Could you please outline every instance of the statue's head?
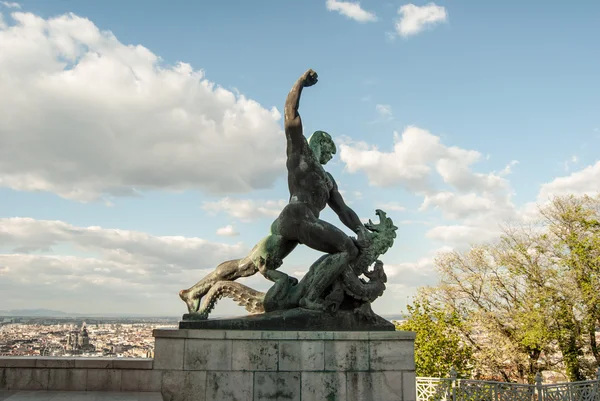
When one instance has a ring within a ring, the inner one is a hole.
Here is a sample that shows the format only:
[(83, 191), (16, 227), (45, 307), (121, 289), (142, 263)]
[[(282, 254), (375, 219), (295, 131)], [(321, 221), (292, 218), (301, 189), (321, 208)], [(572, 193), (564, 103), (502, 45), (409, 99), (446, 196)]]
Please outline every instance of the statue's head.
[(336, 152), (336, 147), (330, 135), (323, 131), (315, 131), (310, 137), (308, 141), (311, 149), (321, 164), (325, 165), (333, 156)]

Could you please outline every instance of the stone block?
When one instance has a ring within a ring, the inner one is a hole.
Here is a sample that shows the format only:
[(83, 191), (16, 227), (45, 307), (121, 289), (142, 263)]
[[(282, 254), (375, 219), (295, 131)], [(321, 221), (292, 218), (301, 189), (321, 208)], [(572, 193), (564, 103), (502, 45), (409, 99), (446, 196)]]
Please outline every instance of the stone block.
[(121, 358), (113, 360), (113, 369), (121, 369), (125, 370), (129, 369), (136, 370), (151, 370), (153, 367), (153, 359), (147, 358)]
[(371, 341), (369, 345), (370, 357), (370, 369), (373, 371), (400, 371), (404, 370), (411, 371), (415, 371), (414, 350), (414, 346), (412, 342), (408, 341)]
[[(189, 339), (185, 341), (185, 347), (184, 370), (231, 370), (232, 348), (232, 340), (213, 340)], [(156, 353), (155, 356), (155, 369), (157, 369), (156, 364)]]
[(347, 340), (364, 341), (368, 341), (369, 339), (369, 333), (371, 332), (351, 332), (341, 331), (339, 332), (332, 332), (334, 341), (335, 340)]
[(397, 401), (402, 400), (403, 392), (402, 372), (347, 372), (347, 401)]
[(13, 368), (31, 368), (35, 367), (36, 362), (37, 358), (35, 357), (0, 357), (0, 367)]
[(85, 391), (87, 382), (87, 369), (50, 369), (49, 372), (48, 391)]
[(228, 339), (254, 340), (262, 340), (263, 331), (249, 330), (232, 330), (230, 331), (225, 331), (225, 338)]
[(49, 375), (49, 369), (17, 368), (5, 368), (7, 387), (10, 390), (47, 390)]
[(226, 339), (226, 330), (185, 330), (189, 333), (186, 338), (210, 339)]
[(122, 370), (103, 369), (89, 369), (87, 373), (86, 387), (86, 391), (120, 391), (122, 378), (121, 376)]
[(279, 346), (279, 371), (320, 371), (324, 370), (324, 341), (280, 341)]
[(6, 370), (5, 368), (0, 368), (0, 390), (2, 390), (7, 389), (7, 385)]
[(340, 340), (336, 341), (326, 341), (324, 345), (325, 367), (325, 371), (365, 371), (369, 370), (369, 345), (368, 341), (345, 341)]
[(240, 370), (245, 371), (277, 371), (279, 342), (266, 340), (237, 340), (233, 341), (231, 370), (236, 371)]
[(254, 401), (301, 401), (301, 393), (300, 391), (301, 377), (301, 372), (255, 372), (254, 377)]
[(346, 384), (346, 374), (338, 372), (302, 372), (301, 381), (301, 387), (302, 401), (347, 401)]
[(300, 340), (333, 340), (334, 333), (329, 331), (298, 331), (297, 334), (297, 338)]
[(151, 392), (161, 391), (162, 373), (164, 372), (155, 370), (123, 370), (121, 374), (121, 391), (128, 391)]
[(113, 358), (75, 358), (75, 368), (88, 369), (113, 369)]
[(54, 368), (67, 369), (71, 369), (75, 368), (75, 359), (66, 358), (60, 357), (41, 357), (36, 360), (35, 368)]
[(253, 372), (208, 372), (206, 386), (206, 400), (233, 401), (253, 400)]
[(406, 372), (408, 371), (402, 372), (403, 401), (417, 401), (416, 386), (416, 376), (415, 372)]
[[(163, 373), (162, 380), (162, 395), (164, 401), (207, 401), (206, 397), (206, 379), (207, 373), (203, 371), (168, 371)], [(209, 401), (216, 401), (216, 399), (210, 399)]]
[(262, 331), (261, 334), (261, 338), (265, 340), (297, 340), (298, 338), (298, 333), (300, 332), (294, 331)]
[(176, 338), (155, 338), (154, 369), (161, 370), (183, 370), (184, 364), (184, 350), (185, 340)]
[(404, 331), (373, 331), (369, 333), (369, 340), (377, 340), (398, 341), (407, 341), (414, 342), (416, 336), (416, 332)]

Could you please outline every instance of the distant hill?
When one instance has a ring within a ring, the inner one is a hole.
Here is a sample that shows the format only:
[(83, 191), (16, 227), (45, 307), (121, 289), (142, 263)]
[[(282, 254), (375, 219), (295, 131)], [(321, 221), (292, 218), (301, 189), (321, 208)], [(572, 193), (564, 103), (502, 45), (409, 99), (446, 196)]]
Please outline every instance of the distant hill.
[(113, 313), (101, 314), (97, 313), (93, 314), (71, 313), (60, 311), (45, 309), (15, 309), (13, 310), (0, 310), (0, 316), (9, 317), (53, 317), (57, 318), (64, 317), (140, 317), (138, 318), (147, 317), (160, 317), (158, 316), (143, 314), (133, 314)]
[(65, 317), (78, 316), (77, 314), (73, 314), (67, 313), (60, 311), (51, 310), (47, 309), (17, 309), (15, 310), (0, 310), (0, 316), (13, 316), (36, 317)]

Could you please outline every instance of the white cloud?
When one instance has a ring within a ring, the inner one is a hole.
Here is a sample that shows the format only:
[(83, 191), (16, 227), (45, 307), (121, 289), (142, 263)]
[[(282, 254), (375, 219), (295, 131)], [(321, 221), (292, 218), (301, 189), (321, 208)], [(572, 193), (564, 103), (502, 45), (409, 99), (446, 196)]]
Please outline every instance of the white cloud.
[(204, 202), (202, 208), (207, 211), (215, 214), (220, 212), (224, 212), (234, 218), (247, 222), (262, 218), (276, 218), (287, 203), (285, 200), (272, 201), (272, 200), (267, 201), (244, 199), (235, 199), (227, 197), (215, 202)]
[(0, 1), (0, 4), (8, 8), (21, 9), (21, 7), (19, 3), (15, 2)]
[(239, 234), (232, 225), (228, 225), (217, 229), (216, 234), (222, 236), (238, 236)]
[(334, 0), (326, 0), (326, 6), (327, 10), (332, 11), (336, 11), (342, 15), (362, 23), (367, 22), (373, 22), (378, 20), (375, 14), (371, 12), (365, 10), (361, 7), (359, 2), (354, 2)]
[(388, 211), (395, 211), (402, 212), (406, 210), (404, 206), (397, 202), (388, 202), (384, 203), (379, 203), (377, 204), (377, 208), (379, 208), (387, 212)]
[(600, 192), (600, 161), (597, 162), (571, 174), (568, 176), (555, 178), (554, 180), (541, 186), (537, 200), (542, 203), (546, 202), (552, 197), (572, 194), (573, 195), (592, 195)]
[(28, 13), (14, 12), (14, 26), (0, 28), (0, 92), (17, 95), (0, 98), (0, 186), (25, 191), (48, 191), (70, 199), (87, 201), (114, 196), (137, 195), (140, 191), (156, 189), (171, 190), (199, 189), (217, 193), (241, 193), (270, 186), (283, 171), (285, 141), (279, 124), (280, 114), (275, 108), (269, 110), (252, 100), (219, 87), (205, 78), (204, 73), (185, 63), (165, 67), (159, 56), (140, 45), (122, 44), (112, 33), (100, 30), (90, 21), (72, 14), (46, 19)]
[(391, 119), (392, 117), (392, 109), (390, 105), (382, 104), (376, 104), (376, 110), (380, 117), (382, 118)]
[(426, 237), (440, 242), (455, 249), (461, 250), (465, 250), (471, 245), (484, 243), (498, 239), (502, 232), (498, 222), (490, 222), (490, 224), (483, 226), (462, 224), (452, 225), (442, 225), (433, 228), (426, 233)]
[[(423, 199), (420, 211), (435, 209), (441, 210), (443, 220), (429, 223), (433, 226), (426, 235), (430, 239), (455, 247), (464, 247), (470, 244), (493, 238), (500, 232), (500, 223), (522, 219), (512, 201), (512, 188), (505, 177), (517, 162), (512, 160), (501, 172), (481, 173), (473, 170), (474, 164), (482, 159), (482, 155), (476, 151), (442, 144), (440, 138), (418, 127), (407, 127), (401, 136), (394, 132), (394, 148), (387, 153), (365, 143), (353, 143), (347, 141), (340, 146), (340, 154), (349, 172), (364, 171), (371, 185), (383, 187), (402, 186)], [(385, 210), (393, 210), (394, 204), (386, 205), (379, 206)], [(456, 220), (456, 225), (448, 225), (447, 220)]]
[[(22, 293), (28, 293), (28, 302), (42, 302), (67, 311), (96, 312), (125, 311), (130, 304), (135, 312), (160, 313), (171, 314), (177, 310), (185, 311), (185, 307), (177, 295), (178, 290), (190, 286), (223, 261), (241, 257), (248, 253), (248, 248), (240, 244), (232, 245), (211, 242), (202, 239), (171, 236), (155, 236), (142, 232), (94, 227), (80, 227), (59, 221), (47, 221), (28, 218), (6, 218), (0, 220), (0, 258), (0, 301), (5, 309), (24, 307)], [(77, 302), (84, 295), (86, 303)]]
[(247, 250), (242, 244), (232, 245), (213, 243), (203, 239), (177, 236), (154, 236), (143, 232), (115, 229), (107, 229), (95, 226), (87, 227), (78, 227), (60, 221), (37, 220), (29, 218), (2, 218), (0, 222), (0, 249), (10, 247), (11, 252), (20, 253), (51, 252), (53, 248), (63, 244), (70, 244), (85, 252), (98, 253), (106, 260), (119, 263), (143, 264), (148, 268), (158, 269), (161, 273), (164, 269), (176, 271), (194, 269), (208, 269), (235, 255), (243, 256)]
[(579, 163), (579, 158), (575, 155), (572, 156), (572, 157), (564, 162), (564, 168), (565, 172), (568, 172), (571, 168), (573, 166)]
[(400, 16), (396, 23), (396, 30), (399, 35), (405, 37), (415, 35), (427, 28), (438, 24), (447, 21), (447, 14), (446, 9), (442, 6), (438, 6), (433, 3), (428, 3), (427, 5), (421, 6), (417, 6), (413, 4), (407, 4), (400, 7), (398, 13)]
[(435, 193), (432, 179), (434, 170), (447, 183), (461, 192), (465, 193), (477, 190), (495, 191), (506, 187), (507, 181), (499, 175), (492, 172), (487, 174), (475, 173), (470, 170), (470, 166), (481, 159), (481, 155), (478, 151), (446, 146), (441, 143), (440, 138), (421, 128), (408, 126), (401, 135), (394, 131), (394, 146), (392, 152), (384, 152), (363, 142), (356, 143), (346, 141), (340, 145), (340, 157), (349, 172), (364, 171), (369, 179), (369, 183), (374, 186), (389, 187), (400, 185), (412, 191), (422, 194)]

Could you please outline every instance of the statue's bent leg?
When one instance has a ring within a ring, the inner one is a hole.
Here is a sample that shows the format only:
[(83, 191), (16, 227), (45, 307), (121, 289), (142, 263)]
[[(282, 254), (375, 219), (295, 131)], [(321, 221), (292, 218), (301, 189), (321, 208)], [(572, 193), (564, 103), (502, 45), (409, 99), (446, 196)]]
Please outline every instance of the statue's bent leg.
[(313, 309), (320, 309), (324, 306), (319, 302), (326, 289), (331, 285), (357, 256), (359, 251), (352, 239), (342, 231), (333, 225), (320, 219), (313, 218), (303, 221), (295, 231), (299, 241), (312, 249), (332, 254), (323, 261), (329, 265), (320, 272), (318, 276), (314, 278), (306, 293), (300, 302), (301, 306)]
[(200, 304), (201, 299), (210, 289), (214, 284), (220, 281), (234, 281), (239, 278), (251, 276), (257, 272), (258, 270), (249, 257), (232, 260), (221, 263), (216, 269), (190, 288), (186, 290), (181, 290), (179, 294), (181, 299), (186, 303), (189, 313), (197, 312)]
[(274, 233), (262, 239), (253, 250), (249, 256), (258, 270), (266, 278), (271, 281), (276, 282), (282, 279), (288, 279), (288, 275), (282, 272), (277, 271), (283, 262), (283, 259), (293, 251), (299, 242), (288, 239), (281, 235)]

